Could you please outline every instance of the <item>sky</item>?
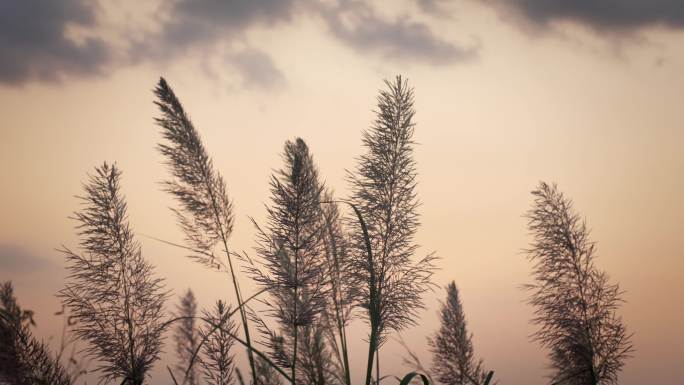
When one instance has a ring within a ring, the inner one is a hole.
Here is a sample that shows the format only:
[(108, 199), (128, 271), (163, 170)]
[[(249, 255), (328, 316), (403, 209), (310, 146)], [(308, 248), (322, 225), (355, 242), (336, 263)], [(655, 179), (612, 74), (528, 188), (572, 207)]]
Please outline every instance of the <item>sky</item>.
[[(434, 250), (442, 259), (434, 281), (441, 287), (454, 280), (459, 287), (476, 353), (502, 384), (522, 385), (544, 383), (549, 372), (546, 351), (530, 339), (532, 311), (520, 286), (531, 282), (531, 265), (523, 252), (530, 242), (524, 214), (532, 204), (531, 192), (540, 181), (556, 182), (586, 220), (598, 250), (597, 266), (624, 290), (625, 301), (619, 312), (632, 335), (635, 351), (619, 378), (622, 385), (679, 383), (684, 344), (682, 295), (684, 291), (684, 150), (684, 72), (684, 3), (666, 0), (563, 1), (559, 0), (426, 0), (385, 2), (290, 0), (221, 1), (217, 0), (133, 1), (13, 0), (0, 2), (0, 182), (0, 281), (12, 280), (22, 306), (36, 310), (37, 334), (56, 345), (61, 331), (60, 304), (55, 294), (64, 284), (64, 257), (56, 248), (78, 246), (72, 213), (78, 210), (83, 181), (102, 161), (115, 162), (123, 170), (122, 187), (128, 201), (130, 221), (145, 254), (172, 294), (169, 310), (182, 292), (191, 286), (203, 307), (232, 294), (227, 276), (210, 272), (184, 257), (184, 252), (151, 239), (183, 240), (170, 209), (175, 204), (159, 185), (169, 175), (155, 146), (161, 141), (152, 91), (160, 76), (166, 77), (192, 118), (226, 183), (237, 214), (231, 247), (253, 254), (256, 234), (249, 218), (264, 222), (270, 173), (281, 165), (283, 142), (301, 136), (308, 144), (325, 182), (342, 198), (350, 191), (344, 171), (353, 169), (362, 150), (360, 133), (372, 122), (375, 99), (385, 80), (402, 73), (415, 89), (416, 151), (421, 222), (417, 237), (420, 256)], [(425, 298), (426, 306), (417, 325), (401, 335), (426, 365), (430, 360), (425, 339), (438, 328), (437, 311), (445, 290), (440, 288)], [(366, 326), (358, 319), (352, 327), (352, 360), (353, 380), (363, 379)], [(404, 351), (395, 340), (383, 347), (381, 368), (388, 374), (402, 375)], [(149, 384), (169, 384), (164, 365), (173, 364), (173, 355), (165, 352)], [(255, 288), (244, 278), (245, 292)]]

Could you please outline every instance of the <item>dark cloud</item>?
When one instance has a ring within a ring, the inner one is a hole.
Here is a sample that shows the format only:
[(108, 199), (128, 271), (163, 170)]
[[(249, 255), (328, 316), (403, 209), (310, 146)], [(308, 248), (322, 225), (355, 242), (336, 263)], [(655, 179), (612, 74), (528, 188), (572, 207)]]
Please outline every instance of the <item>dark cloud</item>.
[[(164, 62), (194, 54), (201, 60), (211, 52), (226, 52), (227, 63), (240, 72), (246, 86), (264, 87), (282, 85), (285, 78), (272, 58), (259, 47), (251, 44), (246, 33), (252, 27), (271, 27), (286, 23), (293, 23), (304, 17), (313, 17), (322, 19), (332, 36), (358, 51), (394, 58), (436, 64), (447, 64), (470, 58), (476, 54), (476, 48), (460, 46), (438, 37), (427, 24), (416, 21), (406, 15), (394, 18), (381, 17), (370, 3), (353, 0), (322, 2), (315, 0), (178, 0), (163, 3), (154, 17), (161, 25), (152, 32), (133, 34), (120, 31), (125, 44), (108, 44), (105, 40), (91, 37), (75, 41), (66, 35), (71, 26), (85, 27), (97, 35), (98, 21), (91, 2), (84, 0), (18, 0), (0, 2), (0, 83), (19, 84), (29, 81), (59, 80), (66, 75), (80, 76), (106, 73), (114, 68), (143, 62)], [(424, 7), (434, 7), (443, 0), (421, 0)]]
[(243, 85), (249, 88), (271, 88), (280, 86), (285, 83), (284, 75), (278, 70), (270, 56), (261, 51), (249, 49), (230, 55), (229, 60), (237, 70), (241, 73), (243, 80)]
[(658, 26), (675, 29), (684, 28), (684, 1), (680, 0), (549, 0), (494, 0), (489, 2), (510, 13), (536, 25), (547, 26), (556, 21), (567, 21), (584, 25), (596, 31), (619, 33), (629, 33), (644, 28)]
[(0, 244), (0, 272), (5, 274), (28, 273), (44, 270), (55, 266), (53, 261), (34, 255), (23, 248), (12, 244)]
[[(232, 0), (178, 0), (167, 7), (167, 14), (158, 32), (145, 36), (142, 42), (137, 42), (130, 47), (128, 54), (132, 61), (168, 61), (180, 56), (195, 55), (203, 58), (206, 52), (217, 51), (217, 43), (230, 52), (224, 56), (225, 64), (233, 68), (242, 79), (242, 85), (246, 87), (274, 88), (283, 84), (284, 76), (277, 67), (271, 57), (262, 51), (252, 48), (234, 49), (232, 44), (244, 45), (246, 31), (251, 27), (260, 26), (270, 27), (289, 20), (293, 16), (294, 0), (254, 0), (250, 1)], [(202, 64), (208, 74), (218, 75), (210, 63), (206, 62)]]
[(203, 24), (211, 28), (222, 30), (228, 29), (241, 30), (256, 23), (273, 24), (291, 17), (294, 4), (293, 0), (252, 0), (248, 1), (240, 0), (183, 0), (176, 4), (174, 12), (180, 23), (188, 23)]
[(171, 54), (198, 45), (210, 44), (219, 41), (231, 41), (243, 37), (243, 32), (253, 26), (271, 26), (290, 19), (292, 15), (294, 4), (293, 0), (179, 0), (170, 7), (168, 18), (157, 35), (148, 37), (149, 45), (141, 48), (148, 52), (155, 47), (160, 47)]
[(108, 48), (102, 40), (90, 38), (78, 43), (64, 36), (69, 25), (90, 26), (95, 22), (94, 11), (85, 1), (75, 0), (16, 0), (0, 1), (0, 82), (16, 84), (32, 80), (57, 80), (68, 73), (82, 75), (99, 73), (108, 60)]
[(435, 35), (428, 25), (411, 20), (409, 16), (405, 15), (392, 19), (387, 19), (379, 16), (375, 10), (365, 2), (349, 1), (342, 1), (334, 7), (323, 8), (322, 13), (333, 35), (354, 48), (366, 52), (378, 52), (388, 57), (427, 62), (433, 64), (446, 64), (473, 58), (477, 53), (477, 47), (462, 47), (456, 44), (441, 39)]
[(423, 11), (428, 13), (445, 16), (447, 12), (444, 5), (451, 0), (416, 0), (419, 8)]

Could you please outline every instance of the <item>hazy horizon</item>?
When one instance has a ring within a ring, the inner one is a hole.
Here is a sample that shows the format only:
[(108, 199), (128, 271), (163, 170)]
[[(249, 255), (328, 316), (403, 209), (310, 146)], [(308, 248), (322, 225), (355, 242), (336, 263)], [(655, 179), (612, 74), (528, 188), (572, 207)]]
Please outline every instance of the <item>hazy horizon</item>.
[[(459, 288), (476, 352), (502, 385), (544, 384), (548, 362), (546, 351), (529, 338), (535, 329), (522, 285), (531, 282), (531, 265), (524, 253), (530, 242), (524, 215), (533, 202), (530, 192), (541, 181), (556, 182), (586, 220), (598, 250), (597, 265), (625, 290), (625, 303), (618, 312), (634, 336), (635, 356), (628, 360), (618, 382), (624, 385), (677, 383), (684, 348), (681, 296), (684, 291), (684, 203), (684, 108), (684, 6), (616, 1), (612, 9), (562, 5), (556, 1), (401, 1), (391, 7), (386, 3), (285, 1), (225, 4), (209, 1), (135, 4), (131, 2), (89, 5), (77, 0), (62, 3), (10, 2), (0, 6), (0, 47), (0, 97), (3, 119), (0, 146), (0, 281), (12, 280), (21, 306), (34, 310), (39, 337), (60, 339), (61, 319), (53, 314), (61, 308), (55, 293), (64, 286), (64, 257), (54, 249), (79, 246), (71, 214), (80, 208), (78, 198), (88, 174), (104, 161), (115, 162), (123, 170), (122, 189), (128, 201), (131, 224), (145, 255), (173, 293), (166, 307), (171, 311), (183, 291), (191, 286), (203, 308), (219, 298), (233, 300), (229, 280), (186, 259), (183, 251), (153, 240), (151, 236), (179, 243), (183, 237), (169, 208), (176, 205), (159, 184), (169, 175), (156, 148), (162, 137), (153, 119), (158, 114), (152, 90), (161, 75), (167, 79), (183, 103), (226, 182), (237, 218), (230, 247), (254, 254), (255, 232), (249, 217), (264, 223), (270, 173), (281, 165), (282, 144), (299, 136), (307, 142), (325, 183), (342, 198), (350, 194), (345, 171), (353, 169), (362, 150), (361, 133), (373, 120), (377, 92), (398, 73), (406, 77), (415, 91), (419, 213), (419, 257), (434, 250), (442, 259), (434, 281), (441, 288), (429, 296), (419, 324), (401, 334), (425, 364), (431, 362), (424, 339), (437, 329), (437, 311), (447, 283), (454, 280)], [(352, 348), (364, 353), (351, 356), (354, 383), (364, 376), (366, 328), (360, 319), (352, 324)], [(388, 374), (404, 375), (403, 349), (392, 340), (381, 351), (381, 368)], [(166, 352), (155, 366), (150, 385), (171, 383), (165, 368), (175, 360), (168, 339)], [(254, 285), (244, 276), (244, 292), (254, 292)], [(242, 365), (241, 346), (234, 347)]]

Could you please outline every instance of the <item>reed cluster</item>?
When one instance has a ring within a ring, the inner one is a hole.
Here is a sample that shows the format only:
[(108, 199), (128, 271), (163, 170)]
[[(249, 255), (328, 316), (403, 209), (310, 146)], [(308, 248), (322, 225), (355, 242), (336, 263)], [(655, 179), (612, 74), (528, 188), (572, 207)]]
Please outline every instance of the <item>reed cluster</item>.
[[(414, 90), (399, 75), (378, 94), (374, 122), (361, 134), (364, 151), (347, 175), (349, 197), (337, 197), (321, 176), (312, 151), (301, 137), (284, 142), (281, 165), (272, 172), (265, 224), (253, 220), (257, 243), (253, 253), (232, 249), (230, 239), (234, 229), (234, 211), (225, 180), (215, 166), (187, 112), (165, 79), (161, 78), (154, 91), (160, 115), (155, 119), (163, 137), (157, 147), (169, 171), (162, 188), (177, 201), (172, 210), (185, 238), (181, 241), (159, 240), (184, 250), (190, 259), (225, 275), (230, 289), (211, 309), (199, 309), (192, 290), (185, 292), (171, 317), (165, 311), (169, 294), (144, 257), (129, 222), (126, 203), (120, 187), (121, 172), (116, 165), (102, 164), (83, 186), (82, 208), (75, 213), (80, 250), (63, 247), (69, 275), (59, 296), (73, 319), (73, 335), (86, 343), (85, 353), (97, 363), (96, 371), (102, 384), (143, 385), (160, 356), (167, 332), (172, 331), (177, 363), (167, 372), (175, 385), (352, 385), (348, 327), (357, 318), (368, 326), (365, 385), (378, 385), (389, 377), (381, 371), (380, 351), (390, 337), (416, 324), (425, 309), (423, 296), (437, 287), (433, 281), (437, 259), (434, 253), (420, 254), (415, 235), (420, 223), (415, 155)], [(533, 192), (534, 206), (528, 213), (529, 227), (534, 240), (528, 252), (536, 282), (527, 286), (536, 313), (532, 322), (540, 328), (533, 337), (550, 351), (553, 383), (580, 385), (615, 384), (625, 360), (632, 353), (631, 337), (617, 314), (622, 292), (594, 265), (595, 249), (584, 223), (557, 187), (543, 183)], [(403, 385), (419, 380), (425, 385), (435, 382), (447, 385), (489, 385), (494, 376), (475, 355), (458, 289), (454, 281), (446, 287), (446, 299), (440, 310), (440, 327), (427, 341), (434, 359), (428, 369), (410, 350), (407, 362), (415, 370), (397, 380)], [(71, 384), (76, 380), (62, 360), (31, 334), (32, 313), (19, 308), (9, 282), (0, 288), (0, 384)], [(242, 345), (248, 366), (244, 374), (236, 364), (235, 345)], [(245, 296), (239, 277), (252, 280), (258, 290)], [(257, 311), (253, 303), (260, 300), (266, 309)]]

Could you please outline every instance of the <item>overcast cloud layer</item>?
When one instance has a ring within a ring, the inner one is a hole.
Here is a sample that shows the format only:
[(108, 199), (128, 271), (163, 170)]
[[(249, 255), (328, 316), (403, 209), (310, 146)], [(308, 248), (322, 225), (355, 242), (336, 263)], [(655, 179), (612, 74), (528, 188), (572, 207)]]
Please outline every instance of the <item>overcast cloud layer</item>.
[[(0, 3), (0, 54), (3, 58), (0, 68), (0, 82), (7, 84), (19, 84), (32, 81), (57, 81), (66, 76), (83, 76), (105, 74), (112, 68), (139, 62), (166, 60), (191, 52), (208, 49), (217, 44), (227, 45), (229, 52), (223, 59), (242, 75), (244, 85), (263, 87), (281, 84), (285, 78), (270, 55), (247, 41), (244, 33), (251, 28), (268, 28), (284, 24), (294, 24), (306, 17), (322, 20), (328, 34), (353, 50), (365, 54), (369, 53), (388, 58), (438, 65), (449, 64), (472, 58), (477, 52), (477, 47), (464, 47), (438, 37), (427, 24), (415, 20), (407, 13), (401, 13), (396, 18), (380, 16), (376, 9), (367, 2), (348, 0), (326, 3), (310, 0), (255, 0), (251, 1), (199, 0), (179, 0), (173, 3), (164, 3), (160, 9), (164, 14), (154, 18), (161, 23), (159, 30), (135, 38), (123, 45), (114, 45), (97, 36), (98, 26), (106, 16), (102, 9), (85, 0), (69, 0), (57, 2), (48, 0), (13, 0)], [(79, 42), (67, 36), (70, 29), (75, 27), (92, 32)]]
[(84, 2), (77, 0), (52, 1), (48, 0), (11, 0), (0, 2), (0, 76), (0, 82), (14, 84), (32, 80), (56, 80), (66, 73), (85, 74), (100, 73), (109, 59), (108, 47), (104, 41), (94, 38), (89, 38), (79, 44), (65, 37), (66, 27), (70, 25), (89, 27), (95, 24), (94, 10)]
[(549, 26), (554, 22), (561, 21), (568, 21), (586, 26), (598, 32), (616, 33), (620, 34), (625, 33), (630, 34), (644, 28), (657, 26), (676, 29), (684, 27), (684, 1), (678, 0), (483, 0), (494, 5), (504, 12), (510, 13), (536, 25)]
[[(114, 44), (101, 36), (100, 26), (109, 15), (95, 2), (84, 0), (9, 0), (0, 3), (0, 83), (17, 85), (33, 81), (58, 81), (66, 76), (79, 77), (108, 74), (112, 69), (140, 62), (166, 61), (191, 53), (206, 53), (220, 44), (227, 52), (222, 60), (240, 74), (244, 86), (267, 88), (283, 84), (287, 79), (277, 66), (277, 59), (246, 38), (246, 32), (253, 28), (271, 28), (283, 25), (292, 25), (307, 19), (320, 20), (324, 32), (359, 54), (432, 65), (450, 65), (477, 57), (479, 45), (462, 45), (444, 38), (435, 32), (428, 23), (420, 21), (410, 12), (418, 12), (429, 19), (450, 16), (448, 10), (458, 10), (462, 1), (438, 0), (416, 0), (416, 6), (391, 16), (381, 15), (371, 2), (351, 0), (324, 2), (313, 0), (178, 0), (174, 2), (163, 2), (153, 19), (160, 23), (159, 28), (128, 39), (125, 31), (120, 32), (125, 44)], [(552, 28), (555, 22), (570, 22), (585, 26), (601, 34), (629, 35), (649, 27), (684, 29), (684, 0), (473, 0), (478, 3), (493, 7), (508, 18), (543, 28)], [(89, 32), (74, 39), (73, 30), (83, 30)]]

